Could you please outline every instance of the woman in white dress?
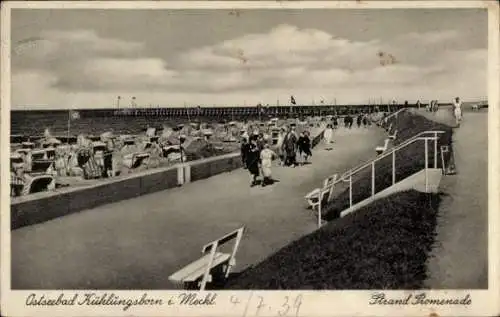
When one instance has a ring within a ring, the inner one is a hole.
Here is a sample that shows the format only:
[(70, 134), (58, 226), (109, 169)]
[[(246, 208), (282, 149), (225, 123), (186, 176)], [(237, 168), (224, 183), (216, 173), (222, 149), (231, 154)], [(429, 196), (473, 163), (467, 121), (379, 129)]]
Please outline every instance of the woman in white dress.
[(285, 134), (285, 130), (282, 128), (279, 133), (278, 136), (276, 147), (278, 153), (277, 153), (280, 160), (280, 165), (283, 165), (285, 160), (283, 150), (282, 150)]
[(269, 144), (265, 143), (263, 149), (260, 154), (261, 164), (262, 173), (263, 177), (262, 185), (263, 187), (267, 185), (272, 183), (272, 162), (275, 157), (277, 157), (276, 153), (269, 148)]
[(456, 97), (454, 103), (453, 102), (455, 121), (456, 119), (456, 125), (459, 126), (460, 126), (460, 122), (462, 121), (462, 102), (461, 102), (459, 97)]
[(333, 130), (331, 124), (328, 124), (324, 132), (324, 139), (326, 144), (328, 145), (332, 143), (333, 143)]

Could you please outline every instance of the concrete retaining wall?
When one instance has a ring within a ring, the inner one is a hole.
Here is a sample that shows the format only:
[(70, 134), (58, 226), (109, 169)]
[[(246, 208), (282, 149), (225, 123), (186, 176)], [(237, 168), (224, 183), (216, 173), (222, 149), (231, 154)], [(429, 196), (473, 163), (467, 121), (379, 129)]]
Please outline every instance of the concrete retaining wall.
[(128, 199), (147, 194), (167, 189), (225, 172), (229, 172), (242, 166), (239, 152), (227, 155), (195, 161), (166, 168), (151, 170), (103, 181), (84, 187), (59, 189), (55, 192), (45, 192), (14, 198), (11, 204), (11, 228), (14, 229), (46, 221), (69, 214), (102, 205)]
[[(239, 152), (226, 155), (204, 159), (177, 165), (172, 167), (149, 170), (129, 175), (120, 176), (112, 179), (103, 180), (95, 184), (83, 187), (63, 188), (53, 192), (45, 192), (14, 198), (11, 202), (11, 230), (25, 226), (43, 222), (62, 216), (103, 205), (171, 188), (240, 168), (242, 164)], [(314, 148), (323, 138), (323, 130), (311, 140)]]

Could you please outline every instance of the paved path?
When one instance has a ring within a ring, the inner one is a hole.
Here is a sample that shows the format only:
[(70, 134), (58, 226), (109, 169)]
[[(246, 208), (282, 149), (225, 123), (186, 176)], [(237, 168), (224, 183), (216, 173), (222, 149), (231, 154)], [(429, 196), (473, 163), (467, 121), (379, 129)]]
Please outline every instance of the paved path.
[[(488, 130), (487, 126), (488, 120), (486, 109), (479, 112), (468, 112), (464, 114), (464, 120), (460, 127), (454, 130), (453, 144), (455, 155), (455, 162), (458, 174), (451, 176), (445, 176), (441, 183), (441, 190), (446, 194), (440, 206), (440, 219), (438, 217), (437, 242), (428, 266), (430, 276), (426, 284), (431, 288), (444, 289), (468, 289), (487, 288), (488, 274), (487, 266), (488, 262), (488, 222), (487, 218), (488, 208)], [(454, 122), (450, 110), (442, 110), (437, 115), (438, 120), (444, 123), (449, 122)]]
[(312, 212), (307, 209), (303, 196), (312, 189), (319, 186), (325, 177), (336, 172), (343, 172), (351, 167), (375, 156), (374, 147), (384, 139), (383, 131), (377, 127), (348, 130), (340, 129), (336, 132), (334, 150), (328, 152), (321, 144), (313, 153), (312, 164), (294, 168), (275, 167), (273, 174), (280, 182), (265, 188), (257, 187), (249, 188), (250, 178), (247, 171), (242, 169), (198, 181), (185, 186), (103, 206), (33, 226), (21, 228), (12, 233), (12, 288), (48, 289), (61, 288), (133, 289), (142, 288), (152, 289), (171, 288), (167, 276), (201, 255), (201, 247), (206, 243), (244, 224), (248, 228), (238, 254), (236, 271), (262, 260), (290, 242), (316, 229), (316, 220)]

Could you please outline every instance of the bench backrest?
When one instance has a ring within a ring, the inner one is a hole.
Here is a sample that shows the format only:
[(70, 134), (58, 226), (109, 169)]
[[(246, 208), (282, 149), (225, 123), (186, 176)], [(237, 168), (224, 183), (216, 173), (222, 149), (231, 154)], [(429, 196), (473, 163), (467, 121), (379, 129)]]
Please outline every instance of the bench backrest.
[(327, 199), (329, 202), (332, 198), (332, 195), (334, 187), (334, 185), (336, 182), (338, 178), (338, 174), (334, 174), (324, 180), (323, 187), (321, 191), (320, 203), (321, 203), (324, 198), (323, 196), (327, 194), (328, 194)]
[(202, 254), (210, 253), (210, 258), (204, 275), (201, 282), (200, 290), (204, 290), (207, 282), (209, 279), (210, 273), (216, 252), (219, 247), (231, 241), (235, 240), (227, 268), (225, 274), (226, 279), (229, 274), (232, 263), (234, 263), (234, 259), (240, 243), (245, 227), (243, 226), (227, 234), (222, 237), (207, 244), (202, 248)]
[[(205, 254), (213, 250), (212, 249), (212, 248), (216, 248), (221, 246), (231, 241), (236, 238), (241, 239), (242, 234), (244, 230), (244, 226), (240, 228), (231, 232), (216, 240), (210, 242), (203, 246), (202, 250), (202, 254)], [(238, 242), (240, 241), (235, 241)]]

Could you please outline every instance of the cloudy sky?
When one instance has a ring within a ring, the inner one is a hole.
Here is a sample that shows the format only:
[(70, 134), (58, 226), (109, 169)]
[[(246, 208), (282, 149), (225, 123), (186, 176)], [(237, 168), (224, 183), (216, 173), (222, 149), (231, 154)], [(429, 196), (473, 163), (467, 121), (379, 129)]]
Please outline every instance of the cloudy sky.
[(12, 10), (12, 108), (98, 108), (115, 107), (118, 94), (122, 97), (121, 106), (127, 106), (134, 95), (139, 105), (181, 106), (198, 104), (211, 105), (243, 105), (287, 103), (293, 94), (300, 105), (313, 102), (361, 103), (373, 99), (422, 100), (433, 99), (448, 100), (458, 95), (467, 100), (483, 99), (487, 93), (487, 14), (485, 10), (459, 9), (343, 10), (237, 10), (19, 10)]

